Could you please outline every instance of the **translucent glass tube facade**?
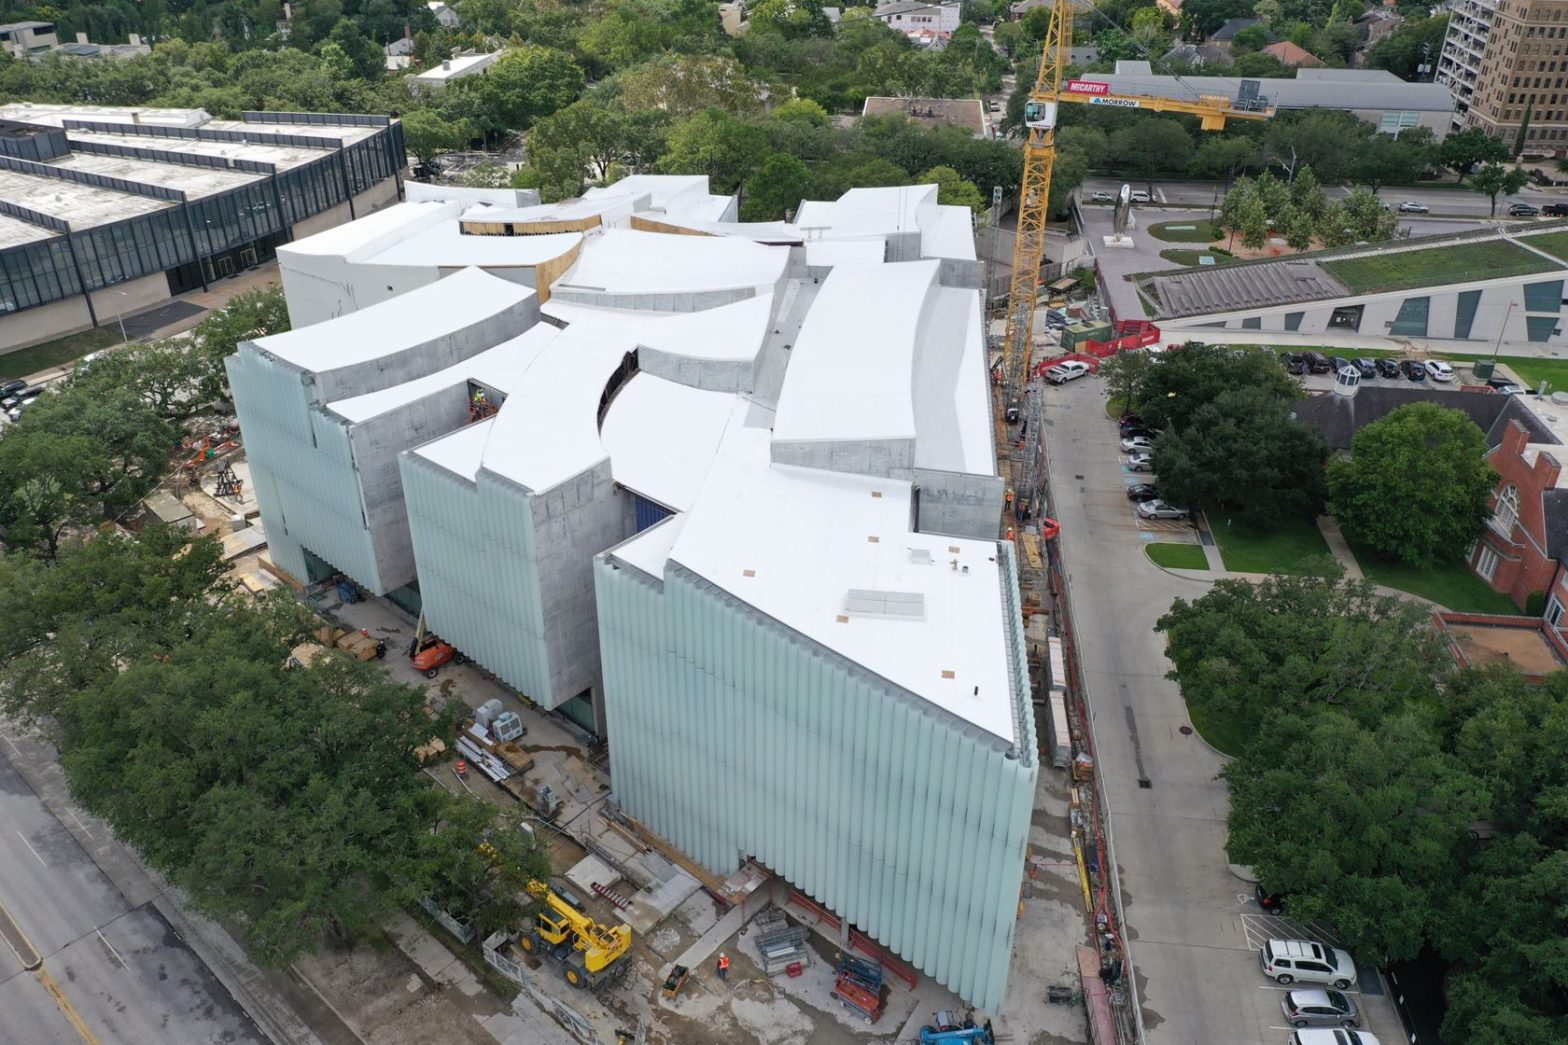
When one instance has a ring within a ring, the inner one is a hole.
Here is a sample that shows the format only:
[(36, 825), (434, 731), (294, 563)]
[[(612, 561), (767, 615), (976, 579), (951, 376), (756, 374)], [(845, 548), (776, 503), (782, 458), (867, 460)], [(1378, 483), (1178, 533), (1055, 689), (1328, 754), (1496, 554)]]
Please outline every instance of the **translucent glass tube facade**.
[[(661, 580), (616, 559), (612, 551), (596, 558), (595, 571), (605, 702), (615, 792), (625, 809), (718, 874), (734, 870), (745, 856), (754, 857), (973, 1004), (995, 1013), (1004, 999), (1038, 766), (1020, 620), (1010, 613), (1017, 744), (997, 738), (812, 642), (672, 562)], [(1002, 544), (1003, 603), (1016, 610), (1016, 573), (1008, 544)]]

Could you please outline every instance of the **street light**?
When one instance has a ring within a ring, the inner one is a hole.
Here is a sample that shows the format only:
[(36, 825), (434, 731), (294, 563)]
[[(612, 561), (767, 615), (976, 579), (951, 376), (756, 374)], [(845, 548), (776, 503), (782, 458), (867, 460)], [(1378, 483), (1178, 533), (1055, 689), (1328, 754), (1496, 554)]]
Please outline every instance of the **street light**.
[[(116, 315), (122, 337), (122, 343), (128, 344), (129, 339), (123, 321), (123, 305), (117, 302)], [(117, 296), (123, 298), (128, 297), (127, 292), (117, 291), (112, 291)]]

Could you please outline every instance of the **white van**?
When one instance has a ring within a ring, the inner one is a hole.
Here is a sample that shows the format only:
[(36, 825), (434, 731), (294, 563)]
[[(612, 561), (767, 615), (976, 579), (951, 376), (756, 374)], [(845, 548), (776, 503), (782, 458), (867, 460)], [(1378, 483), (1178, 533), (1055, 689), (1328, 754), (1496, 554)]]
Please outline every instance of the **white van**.
[(1293, 1032), (1288, 1040), (1288, 1045), (1380, 1045), (1376, 1036), (1365, 1031), (1349, 1029), (1304, 1029)]

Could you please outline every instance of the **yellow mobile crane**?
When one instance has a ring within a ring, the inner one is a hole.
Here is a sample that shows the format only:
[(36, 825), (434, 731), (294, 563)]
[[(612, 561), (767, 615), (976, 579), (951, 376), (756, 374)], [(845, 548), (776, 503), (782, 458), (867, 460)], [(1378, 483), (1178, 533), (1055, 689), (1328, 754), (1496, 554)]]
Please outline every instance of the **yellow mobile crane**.
[(574, 988), (597, 987), (623, 970), (624, 961), (632, 942), (632, 929), (624, 924), (609, 926), (598, 923), (555, 893), (548, 884), (537, 880), (526, 882), (527, 892), (543, 903), (533, 926), (523, 930), (518, 939), (519, 946), (529, 954), (547, 954), (562, 963), (565, 978)]
[(1027, 383), (1039, 272), (1044, 252), (1050, 182), (1056, 153), (1054, 140), (1058, 104), (1063, 102), (1199, 115), (1203, 130), (1222, 130), (1228, 119), (1266, 119), (1274, 115), (1273, 107), (1241, 108), (1236, 101), (1222, 96), (1201, 96), (1195, 101), (1113, 93), (1105, 81), (1065, 78), (1072, 41), (1072, 12), (1069, 0), (1054, 0), (1037, 79), (1025, 108), (1025, 133), (1018, 227), (1008, 303), (1008, 318), (1004, 346), (1004, 374), (1012, 404), (1020, 402)]

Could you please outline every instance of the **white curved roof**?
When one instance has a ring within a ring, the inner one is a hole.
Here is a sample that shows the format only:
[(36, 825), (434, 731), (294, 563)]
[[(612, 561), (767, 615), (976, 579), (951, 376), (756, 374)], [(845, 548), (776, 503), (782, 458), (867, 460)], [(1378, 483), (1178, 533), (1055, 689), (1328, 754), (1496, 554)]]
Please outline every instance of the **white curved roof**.
[(554, 285), (558, 288), (576, 287), (612, 294), (697, 292), (751, 287), (762, 293), (771, 290), (784, 273), (789, 261), (788, 248), (767, 246), (736, 238), (700, 237), (612, 229), (588, 240), (580, 258)]
[(745, 412), (746, 404), (737, 394), (699, 390), (641, 372), (632, 378), (613, 400), (602, 427), (602, 442), (610, 454), (612, 474), (621, 485), (676, 511), (685, 511), (694, 502), (712, 464), (725, 430)]
[[(658, 319), (640, 326), (639, 341), (641, 345), (670, 355), (710, 361), (737, 362), (753, 361), (762, 348), (768, 333), (774, 296), (770, 293), (710, 309), (693, 312), (656, 313), (638, 310), (635, 316)], [(626, 318), (626, 312), (552, 298), (540, 308), (543, 314), (569, 324), (595, 318)]]
[(256, 340), (252, 344), (283, 361), (315, 373), (344, 368), (388, 356), (450, 336), (456, 326), (474, 324), (485, 316), (500, 313), (535, 295), (533, 290), (486, 273), (480, 268), (467, 268), (450, 276), (366, 308), (325, 321)]
[(780, 395), (774, 429), (775, 439), (792, 442), (855, 440), (912, 440), (917, 436), (913, 386), (917, 345), (924, 305), (937, 285), (940, 264), (934, 260), (891, 264), (836, 266), (824, 282), (793, 346)]
[(443, 221), (428, 228), (423, 229), (367, 259), (370, 264), (433, 266), (446, 267), (480, 266), (485, 267), (532, 267), (555, 259), (565, 254), (583, 240), (583, 233), (573, 232), (528, 236), (463, 235), (458, 221)]

